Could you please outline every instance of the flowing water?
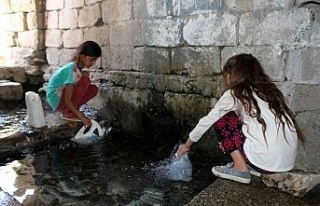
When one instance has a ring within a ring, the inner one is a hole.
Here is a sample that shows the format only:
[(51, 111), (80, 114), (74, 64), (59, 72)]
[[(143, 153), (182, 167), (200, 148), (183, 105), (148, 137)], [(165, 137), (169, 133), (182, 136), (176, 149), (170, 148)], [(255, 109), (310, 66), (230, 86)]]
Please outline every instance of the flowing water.
[(144, 139), (111, 135), (107, 135), (88, 144), (82, 144), (71, 140), (67, 140), (55, 145), (49, 145), (43, 148), (27, 149), (17, 156), (4, 159), (0, 168), (0, 187), (25, 205), (35, 206), (40, 205), (75, 205), (79, 206), (86, 205), (128, 205), (132, 206), (159, 205), (177, 206), (187, 204), (199, 192), (214, 181), (207, 176), (196, 173), (191, 181), (187, 182), (179, 181), (172, 181), (168, 179), (168, 164), (172, 157), (175, 148), (165, 156), (159, 158), (157, 151), (157, 145)]

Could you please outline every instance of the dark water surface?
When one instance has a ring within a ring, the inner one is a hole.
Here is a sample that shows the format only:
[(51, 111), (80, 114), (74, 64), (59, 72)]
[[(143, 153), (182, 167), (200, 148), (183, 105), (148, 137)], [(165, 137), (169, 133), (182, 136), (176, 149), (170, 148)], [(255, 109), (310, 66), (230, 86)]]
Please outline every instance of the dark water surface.
[[(97, 205), (158, 205), (177, 206), (187, 204), (199, 192), (211, 183), (213, 179), (201, 173), (202, 168), (197, 167), (197, 172), (193, 176), (193, 180), (189, 182), (167, 180), (167, 168), (168, 160), (173, 156), (173, 151), (161, 157), (157, 152), (159, 146), (144, 139), (112, 135), (98, 139), (89, 144), (81, 144), (68, 140), (57, 144), (35, 149), (27, 149), (19, 155), (3, 160), (0, 169), (0, 187), (25, 205), (75, 205), (79, 206), (86, 205), (90, 206)], [(5, 117), (3, 112), (1, 116), (3, 121)]]

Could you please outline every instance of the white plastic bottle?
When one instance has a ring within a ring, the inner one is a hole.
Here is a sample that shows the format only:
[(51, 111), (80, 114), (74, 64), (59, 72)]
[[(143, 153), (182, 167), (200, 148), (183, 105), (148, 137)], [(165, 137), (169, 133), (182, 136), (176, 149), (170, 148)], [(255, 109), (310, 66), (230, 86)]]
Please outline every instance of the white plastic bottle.
[(44, 112), (41, 100), (39, 94), (36, 93), (32, 91), (29, 91), (25, 93), (25, 98), (27, 110), (27, 123), (31, 126), (36, 128), (40, 128), (45, 126), (46, 124)]

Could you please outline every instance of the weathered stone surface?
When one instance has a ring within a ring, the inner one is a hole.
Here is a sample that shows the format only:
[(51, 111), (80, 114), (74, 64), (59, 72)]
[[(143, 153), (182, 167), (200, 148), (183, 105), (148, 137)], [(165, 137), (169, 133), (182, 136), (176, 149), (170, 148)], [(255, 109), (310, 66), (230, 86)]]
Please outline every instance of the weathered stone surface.
[(27, 30), (27, 27), (26, 14), (22, 12), (18, 12), (20, 13), (13, 13), (1, 15), (0, 22), (2, 26), (2, 31), (7, 31), (18, 32)]
[(55, 47), (60, 48), (61, 46), (63, 41), (62, 40), (62, 31), (60, 30), (55, 29), (51, 30), (46, 30), (46, 33), (45, 46), (50, 47)]
[(27, 81), (27, 79), (24, 66), (13, 65), (11, 66), (7, 65), (9, 66), (0, 66), (0, 80), (7, 79), (8, 79), (12, 80), (16, 82), (23, 83)]
[(83, 31), (80, 29), (71, 29), (64, 32), (62, 38), (63, 38), (63, 42), (64, 48), (77, 48), (83, 41)]
[[(320, 121), (319, 114), (320, 116), (320, 111), (316, 110), (307, 111), (299, 112), (296, 118), (300, 126), (304, 130), (302, 130), (306, 137), (306, 141), (305, 141), (304, 145), (299, 144), (298, 154), (296, 164), (296, 168), (301, 170), (320, 173), (320, 169), (319, 165), (320, 159), (320, 155), (319, 151), (320, 145), (319, 137), (320, 131)], [(319, 97), (314, 97), (318, 99), (314, 101), (319, 101)]]
[(181, 47), (179, 48), (172, 49), (171, 56), (172, 54), (172, 74), (192, 76), (199, 76), (197, 77), (206, 76), (210, 76), (221, 73), (220, 64), (221, 66), (220, 52), (218, 47)]
[(78, 26), (81, 27), (94, 26), (97, 21), (99, 21), (100, 18), (101, 20), (101, 12), (99, 4), (94, 4), (92, 5), (88, 5), (82, 8), (79, 12)]
[(227, 47), (222, 50), (221, 54), (222, 60), (221, 67), (224, 67), (223, 66), (228, 59), (232, 56), (236, 54), (243, 53), (250, 53), (258, 59), (268, 75), (270, 76), (273, 81), (277, 81), (281, 82), (284, 81), (285, 77), (285, 62), (283, 58), (284, 54), (284, 53), (281, 48), (272, 46), (256, 46), (248, 47), (244, 46), (242, 47)]
[(23, 89), (21, 84), (16, 82), (0, 82), (0, 100), (7, 101), (18, 101), (23, 99)]
[(143, 41), (145, 45), (153, 46), (166, 47), (172, 47), (180, 45), (182, 42), (182, 32), (181, 30), (182, 22), (180, 19), (172, 18), (167, 18), (162, 20), (158, 19), (149, 20), (144, 23), (143, 28)]
[(166, 7), (170, 8), (168, 10), (172, 8), (173, 11), (169, 13), (169, 15), (180, 16), (193, 14), (206, 13), (216, 12), (217, 13), (224, 11), (225, 1), (216, 0), (198, 1), (181, 1), (175, 0), (171, 2), (173, 4)]
[(64, 9), (60, 11), (58, 17), (59, 15), (59, 29), (72, 29), (77, 28), (78, 24), (78, 11), (75, 9)]
[(40, 50), (45, 48), (44, 45), (44, 31), (40, 30), (28, 30), (30, 31), (19, 32), (18, 39), (18, 45), (22, 47), (28, 48), (32, 48), (36, 50)]
[(294, 2), (291, 0), (279, 0), (269, 1), (253, 0), (253, 9), (256, 10), (280, 10), (289, 9), (293, 7), (294, 6)]
[[(103, 10), (102, 14), (102, 18), (104, 22), (108, 24), (110, 23), (117, 22), (122, 22), (131, 19), (133, 15), (132, 12), (133, 11), (132, 4), (130, 0), (120, 0), (116, 1), (103, 1), (102, 4), (102, 10)], [(137, 14), (139, 13), (138, 11)]]
[(239, 183), (223, 179), (218, 179), (212, 184), (197, 195), (187, 206), (240, 206), (238, 205), (256, 206), (260, 205), (267, 206), (273, 206), (277, 205), (286, 206), (295, 206), (320, 205), (320, 199), (318, 193), (320, 190), (320, 186), (311, 191), (303, 197), (295, 197), (287, 193), (279, 191), (279, 190), (271, 187), (267, 187), (261, 180), (257, 178), (253, 178), (249, 185)]
[(309, 83), (313, 84), (320, 83), (320, 64), (319, 60), (320, 56), (320, 48), (304, 47), (302, 48), (297, 48), (289, 51), (286, 70), (288, 74), (287, 75), (288, 79), (289, 79), (296, 83)]
[(10, 4), (10, 0), (3, 0), (1, 1), (0, 2), (0, 13), (3, 14), (7, 13), (11, 13), (12, 11)]
[(266, 175), (262, 175), (262, 180), (267, 186), (272, 187), (276, 187), (280, 190), (291, 194), (295, 196), (303, 196), (308, 192), (317, 186), (320, 182), (320, 174), (310, 173), (301, 172), (297, 171), (292, 171), (294, 172), (274, 173), (276, 174)]
[(55, 10), (62, 9), (64, 6), (64, 1), (48, 0), (46, 0), (46, 4), (45, 7), (46, 5), (46, 10)]
[(168, 56), (169, 56), (169, 50), (165, 49), (158, 49), (147, 47), (139, 47), (134, 50), (133, 62), (134, 68), (137, 71), (150, 72), (156, 74), (169, 74), (170, 72), (170, 64)]
[(189, 45), (208, 46), (232, 46), (236, 45), (236, 25), (237, 17), (233, 15), (228, 13), (224, 13), (223, 15), (213, 13), (206, 16), (202, 14), (193, 17), (189, 19), (184, 22), (185, 26), (183, 28), (183, 35), (184, 39)]
[(41, 145), (44, 145), (60, 141), (64, 139), (73, 137), (76, 133), (83, 125), (80, 123), (67, 122), (63, 120), (55, 118), (51, 116), (46, 116), (46, 120), (48, 124), (48, 126), (38, 129), (33, 128), (29, 126), (26, 132), (19, 131), (18, 127), (11, 130), (1, 134), (0, 143), (0, 147), (1, 155), (6, 155), (20, 152), (29, 147), (33, 147)]
[(28, 29), (31, 30), (42, 29), (42, 31), (45, 27), (45, 19), (43, 18), (44, 14), (43, 13), (35, 12), (29, 12), (27, 15), (27, 21)]
[(47, 29), (57, 29), (59, 26), (59, 12), (57, 11), (47, 11), (46, 14), (45, 24)]
[[(312, 16), (309, 10), (302, 8), (301, 9), (278, 11), (273, 11), (269, 13), (262, 13), (258, 12), (248, 13), (243, 14), (240, 18), (239, 35), (239, 40), (241, 44), (250, 45), (267, 45), (271, 44), (286, 45), (290, 45), (294, 43), (306, 43), (308, 40), (310, 35), (311, 21)], [(277, 24), (273, 23), (277, 21)]]

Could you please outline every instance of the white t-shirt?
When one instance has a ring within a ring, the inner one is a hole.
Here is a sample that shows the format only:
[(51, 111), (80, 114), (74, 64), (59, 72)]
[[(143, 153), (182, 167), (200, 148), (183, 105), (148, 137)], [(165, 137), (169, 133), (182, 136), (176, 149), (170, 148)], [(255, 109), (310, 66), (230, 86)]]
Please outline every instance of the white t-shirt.
[(239, 100), (235, 101), (231, 94), (231, 90), (227, 90), (222, 96), (211, 111), (207, 115), (200, 119), (196, 127), (190, 132), (189, 137), (193, 142), (197, 142), (204, 134), (209, 129), (210, 129), (215, 122), (227, 113), (231, 111), (235, 111), (243, 122), (242, 131), (246, 137), (243, 149), (249, 161), (256, 166), (266, 171), (279, 172), (289, 171), (289, 170), (293, 169), (297, 153), (298, 139), (296, 131), (292, 126), (292, 128), (287, 124), (285, 124), (285, 132), (284, 134), (282, 124), (279, 124), (279, 120), (275, 120), (275, 116), (269, 108), (268, 103), (258, 97), (254, 91), (253, 95), (256, 100), (261, 111), (261, 117), (265, 120), (266, 126), (266, 141), (264, 137), (261, 124), (257, 120), (257, 118), (249, 116), (245, 111), (244, 108)]

